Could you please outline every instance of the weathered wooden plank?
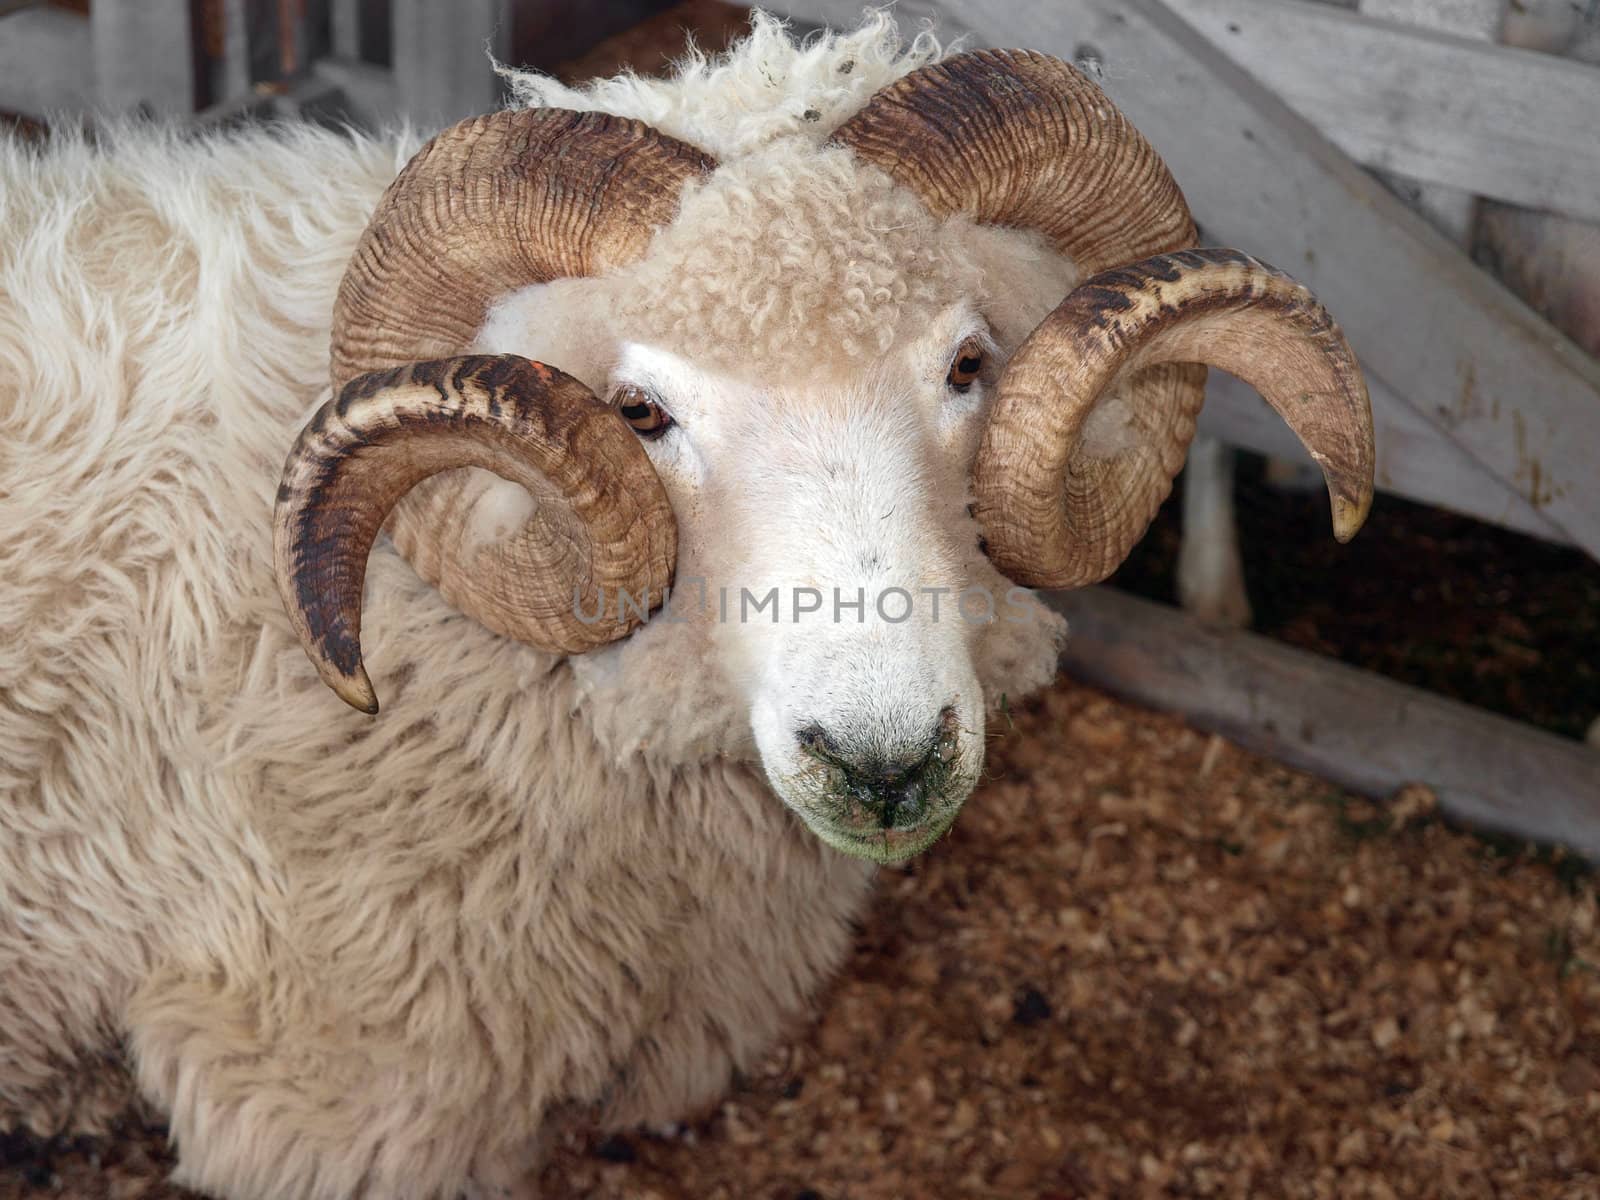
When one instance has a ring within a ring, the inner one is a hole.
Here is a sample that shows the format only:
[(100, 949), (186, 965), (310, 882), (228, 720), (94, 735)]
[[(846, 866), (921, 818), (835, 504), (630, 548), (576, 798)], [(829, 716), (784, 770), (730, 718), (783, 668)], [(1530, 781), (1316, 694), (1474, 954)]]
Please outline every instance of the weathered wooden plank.
[(1600, 107), (1600, 67), (1369, 17), (1305, 0), (1169, 0), (1172, 7), (1215, 45), (1314, 124), (1356, 160), (1373, 167), (1452, 186), (1507, 202), (1600, 221), (1600, 139), (1595, 133)]
[[(1366, 368), (1479, 464), (1504, 481), (1579, 545), (1600, 557), (1600, 487), (1596, 483), (1593, 448), (1600, 445), (1600, 367), (1489, 276), (1176, 14), (1156, 0), (1089, 0), (1047, 12), (998, 0), (950, 0), (941, 29), (947, 37), (968, 30), (971, 44), (1025, 45), (1070, 58), (1092, 55), (1103, 64), (1104, 87), (1167, 160), (1212, 238), (1248, 249), (1307, 280), (1338, 316)], [(851, 0), (786, 0), (786, 8), (801, 17), (850, 26), (859, 16)]]
[[(274, 84), (283, 81), (282, 54), (285, 41), (282, 30), (284, 16), (292, 14), (293, 5), (280, 4), (280, 0), (239, 0), (247, 64), (246, 72), (252, 88), (260, 84)], [(250, 101), (242, 94), (235, 102), (247, 107)], [(261, 94), (271, 94), (271, 86), (261, 89)], [(292, 38), (289, 43), (292, 50)]]
[(490, 53), (503, 58), (510, 40), (510, 0), (463, 0), (447, 5), (428, 0), (392, 0), (393, 61), (398, 101), (405, 113), (424, 128), (434, 128), (499, 107), (500, 87), (489, 60)]
[(330, 51), (333, 56), (350, 60), (358, 60), (361, 55), (361, 0), (332, 0), (329, 13), (330, 33)]
[(1420, 26), (1479, 40), (1494, 40), (1501, 22), (1504, 0), (1356, 0), (1356, 9), (1368, 16)]
[(52, 7), (31, 7), (0, 17), (0, 110), (42, 118), (57, 112), (77, 114), (92, 108), (96, 100), (92, 70), (90, 24), (84, 16)]
[(1591, 858), (1600, 858), (1600, 753), (1584, 745), (1243, 631), (1209, 628), (1179, 611), (1101, 587), (1046, 595), (1047, 602), (1067, 617), (1071, 629), (1062, 665), (1071, 676), (1148, 706), (1182, 714), (1196, 727), (1224, 735), (1252, 750), (1320, 775), (1359, 793), (1383, 798), (1409, 782), (1433, 787), (1446, 814), (1474, 825), (1569, 847)]
[(246, 0), (214, 0), (221, 23), (220, 60), (213, 65), (213, 104), (237, 104), (250, 94), (252, 83), (249, 13)]
[(90, 12), (93, 68), (99, 107), (112, 112), (148, 111), (159, 114), (189, 115), (195, 111), (195, 52), (189, 0), (94, 0)]
[[(1505, 0), (1357, 0), (1356, 9), (1366, 16), (1430, 29), (1486, 43), (1496, 40), (1502, 21)], [(1390, 172), (1390, 184), (1437, 228), (1459, 246), (1469, 249), (1479, 200), (1473, 192), (1445, 184), (1416, 181), (1413, 176)]]
[(391, 27), (389, 0), (328, 0), (328, 55), (348, 61), (387, 65), (391, 62), (391, 49), (389, 42)]

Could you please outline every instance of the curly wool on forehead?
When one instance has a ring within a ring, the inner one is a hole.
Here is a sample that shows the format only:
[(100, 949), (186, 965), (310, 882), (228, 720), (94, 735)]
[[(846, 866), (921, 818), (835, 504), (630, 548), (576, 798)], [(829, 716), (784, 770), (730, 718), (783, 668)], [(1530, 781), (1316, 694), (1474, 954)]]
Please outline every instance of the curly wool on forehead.
[(754, 8), (748, 35), (714, 56), (691, 49), (663, 79), (625, 73), (574, 89), (534, 72), (501, 67), (516, 106), (600, 111), (636, 119), (711, 154), (721, 165), (708, 180), (687, 187), (678, 219), (657, 235), (645, 260), (627, 269), (620, 314), (640, 337), (720, 367), (783, 369), (838, 359), (844, 366), (884, 352), (904, 332), (977, 283), (914, 197), (893, 187), (887, 177), (827, 143), (833, 132), (883, 88), (917, 68), (940, 60), (948, 51), (927, 31), (906, 42), (886, 9), (868, 10), (855, 30), (798, 36), (779, 18)]
[(829, 30), (798, 38), (782, 19), (756, 8), (750, 13), (750, 32), (719, 54), (709, 55), (691, 47), (665, 78), (643, 77), (627, 71), (573, 89), (537, 72), (497, 66), (512, 94), (512, 107), (552, 107), (580, 111), (598, 111), (642, 121), (660, 132), (698, 147), (725, 163), (792, 136), (819, 144), (881, 89), (918, 67), (940, 60), (947, 50), (926, 30), (906, 44), (887, 10), (868, 10), (855, 30), (841, 32)]
[(784, 139), (722, 168), (686, 191), (678, 218), (658, 233), (644, 259), (628, 272), (631, 284), (621, 317), (642, 339), (735, 372), (755, 364), (772, 371), (830, 364), (853, 367), (888, 350), (897, 340), (927, 326), (937, 313), (963, 295), (976, 297), (982, 278), (945, 225), (934, 219), (914, 196), (840, 147), (819, 149), (807, 139)]

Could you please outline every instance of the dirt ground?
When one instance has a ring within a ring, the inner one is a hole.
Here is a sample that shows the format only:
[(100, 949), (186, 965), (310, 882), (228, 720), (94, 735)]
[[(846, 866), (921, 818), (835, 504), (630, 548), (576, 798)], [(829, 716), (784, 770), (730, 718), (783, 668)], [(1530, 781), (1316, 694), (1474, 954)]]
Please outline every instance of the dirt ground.
[[(889, 871), (842, 975), (819, 1001), (819, 1013), (705, 1120), (671, 1136), (643, 1134), (564, 1146), (544, 1179), (550, 1196), (611, 1200), (888, 1200), (903, 1197), (1509, 1197), (1600, 1197), (1600, 928), (1592, 882), (1576, 864), (1456, 832), (1437, 820), (1420, 789), (1381, 809), (1183, 727), (1063, 681), (995, 732), (988, 781), (971, 799), (951, 838), (905, 869)], [(134, 1131), (111, 1143), (44, 1148), (15, 1138), (0, 1144), (0, 1197), (175, 1200), (159, 1131)]]
[(566, 1151), (549, 1178), (556, 1195), (681, 1198), (974, 1196), (1589, 1197), (1600, 1195), (1600, 951), (1593, 889), (1574, 872), (1491, 847), (1433, 820), (1426, 792), (1415, 791), (1384, 811), (1184, 728), (1063, 682), (994, 740), (992, 781), (971, 800), (951, 840), (905, 871), (890, 873), (845, 974), (826, 999), (820, 1022), (741, 1089), (687, 1144), (644, 1137)]

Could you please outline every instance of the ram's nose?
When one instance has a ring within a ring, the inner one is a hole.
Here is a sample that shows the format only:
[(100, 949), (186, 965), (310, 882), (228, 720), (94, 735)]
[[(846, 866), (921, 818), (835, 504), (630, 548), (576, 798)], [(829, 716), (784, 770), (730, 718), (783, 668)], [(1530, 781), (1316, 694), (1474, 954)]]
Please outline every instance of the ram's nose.
[(842, 795), (859, 810), (856, 815), (861, 824), (886, 830), (915, 827), (926, 817), (930, 796), (938, 796), (940, 779), (959, 749), (959, 719), (953, 706), (944, 707), (930, 732), (924, 737), (887, 750), (880, 744), (857, 750), (846, 749), (854, 744), (850, 739), (834, 736), (815, 724), (796, 732), (797, 739), (806, 752), (837, 769)]
[(883, 829), (906, 828), (919, 824), (925, 813), (927, 789), (924, 779), (934, 758), (929, 754), (914, 762), (884, 763), (867, 760), (857, 768), (844, 767), (845, 786), (853, 800), (860, 805), (868, 823)]

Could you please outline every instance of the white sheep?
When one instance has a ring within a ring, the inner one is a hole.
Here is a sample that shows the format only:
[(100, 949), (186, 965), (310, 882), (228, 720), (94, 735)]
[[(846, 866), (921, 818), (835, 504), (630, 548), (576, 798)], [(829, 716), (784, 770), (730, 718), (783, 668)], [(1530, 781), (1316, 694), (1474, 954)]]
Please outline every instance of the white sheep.
[[(767, 1048), (841, 961), (879, 860), (906, 858), (945, 832), (980, 774), (986, 709), (1050, 681), (1064, 628), (1022, 585), (1068, 586), (1105, 576), (1144, 530), (1191, 438), (1203, 370), (1212, 360), (1259, 383), (1327, 466), (1339, 536), (1354, 533), (1371, 498), (1372, 446), (1366, 394), (1337, 328), (1303, 288), (1236, 252), (1184, 253), (1193, 225), (1161, 163), (1100, 92), (1065, 64), (1019, 51), (942, 57), (928, 38), (903, 48), (885, 18), (800, 46), (760, 15), (747, 42), (664, 83), (622, 77), (579, 92), (513, 73), (522, 108), (458, 125), (430, 145), (280, 127), (193, 136), (131, 127), (0, 153), (0, 1125), (94, 1127), (121, 1100), (84, 1084), (125, 1045), (142, 1094), (170, 1120), (183, 1184), (227, 1197), (526, 1195), (550, 1135), (571, 1122), (615, 1128), (692, 1113)], [(777, 588), (782, 619), (722, 617), (717, 600)], [(659, 592), (676, 573), (677, 600), (647, 624), (614, 593)], [(376, 707), (355, 640), (363, 630), (386, 710), (376, 719), (337, 702)]]

